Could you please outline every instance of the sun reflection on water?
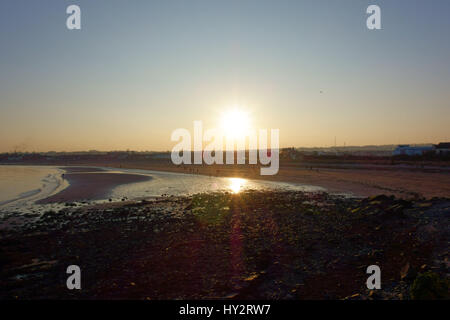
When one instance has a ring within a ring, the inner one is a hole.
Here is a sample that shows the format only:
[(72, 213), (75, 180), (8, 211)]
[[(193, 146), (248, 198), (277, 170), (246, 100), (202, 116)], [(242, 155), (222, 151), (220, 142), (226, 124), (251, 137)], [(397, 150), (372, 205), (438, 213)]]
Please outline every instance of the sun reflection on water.
[(230, 190), (231, 188), (232, 193), (239, 193), (243, 187), (246, 184), (246, 180), (241, 178), (229, 178), (230, 183), (229, 186)]

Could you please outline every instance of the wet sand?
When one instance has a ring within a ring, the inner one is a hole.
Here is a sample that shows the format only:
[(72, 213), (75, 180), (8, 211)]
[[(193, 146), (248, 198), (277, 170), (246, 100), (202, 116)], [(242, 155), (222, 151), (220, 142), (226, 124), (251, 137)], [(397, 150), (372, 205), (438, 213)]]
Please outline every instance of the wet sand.
[(99, 168), (92, 168), (72, 167), (70, 168), (63, 168), (68, 172), (64, 174), (64, 178), (69, 182), (69, 186), (57, 194), (41, 200), (36, 203), (41, 204), (45, 204), (57, 202), (70, 202), (88, 200), (98, 200), (107, 198), (112, 189), (120, 185), (147, 181), (151, 179), (151, 177), (142, 175), (134, 174), (111, 173)]
[[(127, 169), (138, 169), (203, 175), (221, 177), (238, 177), (248, 179), (255, 179), (282, 182), (298, 183), (322, 187), (333, 193), (349, 193), (363, 197), (385, 194), (409, 199), (420, 197), (430, 198), (437, 197), (448, 197), (450, 193), (450, 170), (440, 167), (429, 169), (422, 169), (416, 166), (402, 167), (385, 165), (380, 166), (366, 164), (363, 168), (357, 165), (352, 166), (348, 164), (346, 168), (337, 168), (335, 164), (313, 164), (309, 167), (281, 163), (279, 173), (273, 176), (260, 176), (260, 165), (224, 165), (220, 166), (192, 165), (174, 165), (168, 160), (158, 160), (150, 159), (145, 161), (133, 161), (129, 160), (119, 161), (108, 161), (102, 162), (91, 160), (83, 161), (79, 160), (72, 162), (72, 166), (103, 167)], [(53, 165), (58, 165), (58, 163), (47, 163)], [(60, 165), (67, 165), (67, 163), (60, 163)]]
[(375, 167), (360, 169), (345, 168), (347, 169), (316, 167), (310, 168), (291, 166), (281, 166), (277, 175), (269, 176), (261, 176), (259, 166), (239, 165), (208, 166), (204, 165), (176, 166), (172, 164), (160, 162), (139, 163), (135, 162), (124, 162), (119, 164), (107, 164), (111, 167), (129, 168), (197, 174), (222, 177), (238, 177), (248, 179), (254, 179), (305, 184), (322, 187), (333, 193), (351, 193), (357, 196), (366, 197), (384, 194), (410, 199), (420, 197), (430, 198), (437, 197), (448, 197), (450, 193), (450, 172), (445, 170), (426, 171), (422, 170), (410, 170), (394, 167), (379, 169)]

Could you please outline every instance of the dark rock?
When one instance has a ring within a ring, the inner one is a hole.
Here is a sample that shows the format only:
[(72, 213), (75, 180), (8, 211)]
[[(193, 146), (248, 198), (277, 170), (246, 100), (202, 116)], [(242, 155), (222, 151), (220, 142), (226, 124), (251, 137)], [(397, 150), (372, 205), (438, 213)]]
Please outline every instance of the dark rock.
[(418, 276), (412, 285), (410, 291), (410, 295), (413, 300), (431, 300), (440, 299), (445, 300), (449, 299), (449, 280), (441, 278), (438, 274), (429, 271)]
[(392, 201), (396, 198), (393, 196), (389, 196), (382, 194), (379, 195), (370, 197), (368, 199), (369, 202), (376, 201), (384, 202), (388, 201)]
[(400, 272), (401, 280), (410, 280), (414, 279), (417, 274), (417, 271), (413, 268), (411, 266), (409, 262), (402, 267), (402, 268)]

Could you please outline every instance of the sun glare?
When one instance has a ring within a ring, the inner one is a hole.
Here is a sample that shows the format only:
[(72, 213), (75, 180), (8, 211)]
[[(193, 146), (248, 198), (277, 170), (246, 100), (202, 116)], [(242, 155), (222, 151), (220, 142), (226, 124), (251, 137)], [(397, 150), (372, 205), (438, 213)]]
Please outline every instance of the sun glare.
[(250, 120), (248, 113), (242, 110), (236, 108), (226, 112), (222, 114), (221, 121), (221, 126), (225, 136), (232, 139), (245, 137), (249, 133), (251, 125)]
[(238, 193), (240, 192), (242, 187), (245, 185), (246, 181), (245, 179), (237, 178), (229, 178), (230, 182), (229, 188), (231, 189), (232, 193)]

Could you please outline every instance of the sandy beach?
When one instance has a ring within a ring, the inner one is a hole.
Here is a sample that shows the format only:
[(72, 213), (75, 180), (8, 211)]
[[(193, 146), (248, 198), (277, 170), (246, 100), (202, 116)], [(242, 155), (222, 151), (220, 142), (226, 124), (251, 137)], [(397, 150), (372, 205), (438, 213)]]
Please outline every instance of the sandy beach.
[[(237, 166), (233, 167), (222, 166), (218, 169), (213, 167), (203, 166), (199, 166), (194, 169), (197, 174), (215, 175), (224, 176), (235, 176), (254, 179), (261, 179), (273, 181), (300, 183), (318, 186), (325, 188), (330, 192), (337, 193), (351, 193), (355, 195), (364, 197), (385, 194), (406, 198), (423, 197), (429, 198), (436, 197), (447, 197), (450, 193), (450, 172), (426, 172), (390, 169), (392, 170), (357, 169), (315, 168), (311, 169), (291, 167), (281, 167), (277, 175), (271, 176), (260, 176), (258, 167), (251, 169)], [(174, 169), (172, 166), (167, 166), (169, 170), (186, 171), (188, 170), (182, 167)]]
[(271, 176), (261, 176), (259, 166), (241, 165), (233, 165), (211, 166), (203, 165), (177, 166), (167, 161), (148, 160), (150, 161), (127, 161), (102, 163), (90, 161), (76, 163), (77, 165), (152, 170), (222, 177), (239, 177), (249, 179), (256, 179), (272, 181), (299, 183), (322, 187), (333, 193), (349, 193), (363, 197), (385, 194), (409, 199), (420, 197), (430, 198), (437, 197), (447, 197), (450, 193), (450, 171), (438, 169), (423, 170), (415, 167), (407, 168), (392, 166), (369, 166), (362, 168), (351, 165), (346, 168), (337, 168), (333, 165), (323, 166), (304, 167), (281, 164), (278, 174)]
[[(64, 176), (70, 185), (61, 192), (41, 201), (42, 204), (65, 203), (65, 208), (24, 214), (13, 212), (0, 217), (0, 299), (34, 299), (38, 287), (40, 299), (246, 299), (279, 300), (326, 299), (375, 300), (448, 299), (449, 241), (449, 174), (444, 171), (351, 169), (321, 168), (314, 169), (282, 167), (277, 176), (260, 176), (258, 167), (240, 166), (219, 167), (199, 166), (186, 167), (163, 164), (122, 163), (102, 164), (111, 168), (136, 168), (203, 175), (304, 183), (326, 187), (327, 192), (249, 190), (240, 192), (210, 192), (184, 196), (164, 196), (97, 204), (87, 202), (80, 206), (71, 206), (70, 202), (87, 200), (104, 199), (113, 188), (125, 184), (146, 181), (152, 177), (130, 173), (110, 172), (93, 163), (88, 166), (66, 166)], [(80, 265), (84, 275), (83, 290), (75, 292), (64, 289), (65, 267), (73, 264)], [(366, 288), (366, 267), (374, 264), (382, 267), (383, 287), (375, 292)], [(335, 195), (340, 192), (371, 197), (359, 198)]]
[[(35, 289), (39, 288), (39, 298), (60, 299), (261, 299), (275, 300), (318, 299), (394, 300), (423, 299), (448, 299), (447, 275), (449, 266), (448, 245), (449, 238), (448, 219), (450, 208), (447, 173), (400, 170), (368, 170), (321, 168), (316, 170), (284, 167), (276, 177), (260, 177), (258, 168), (232, 166), (219, 169), (207, 166), (179, 167), (168, 165), (150, 166), (128, 163), (128, 167), (189, 173), (196, 175), (227, 176), (307, 183), (325, 186), (328, 192), (312, 192), (272, 190), (247, 190), (239, 192), (209, 192), (185, 196), (147, 197), (143, 200), (126, 200), (70, 206), (73, 201), (104, 199), (113, 188), (125, 184), (147, 181), (152, 177), (131, 173), (112, 172), (92, 166), (66, 166), (64, 176), (70, 185), (61, 192), (41, 201), (42, 204), (65, 203), (63, 208), (23, 214), (14, 211), (0, 217), (0, 299), (35, 299)], [(72, 264), (80, 265), (85, 275), (83, 290), (78, 292), (64, 290), (65, 267)], [(366, 267), (373, 264), (383, 267), (383, 288), (376, 292), (366, 289)], [(372, 196), (364, 198), (342, 196), (330, 193), (339, 191)], [(124, 170), (125, 164), (109, 164)]]
[[(341, 160), (312, 162), (308, 163), (300, 161), (294, 162), (281, 159), (279, 171), (276, 175), (268, 176), (261, 176), (259, 165), (175, 165), (168, 159), (125, 159), (121, 160), (113, 159), (98, 160), (92, 159), (74, 159), (63, 161), (34, 160), (15, 163), (17, 165), (40, 165), (63, 166), (63, 168), (72, 168), (70, 173), (79, 173), (88, 167), (91, 172), (100, 168), (119, 169), (137, 169), (179, 173), (217, 177), (230, 177), (302, 184), (321, 187), (332, 193), (346, 193), (361, 197), (365, 197), (383, 194), (409, 199), (421, 197), (429, 198), (438, 197), (447, 197), (450, 193), (450, 169), (448, 162), (400, 162), (394, 165), (388, 161), (362, 160), (356, 162)], [(117, 177), (112, 180), (119, 179), (125, 182), (132, 177)]]

